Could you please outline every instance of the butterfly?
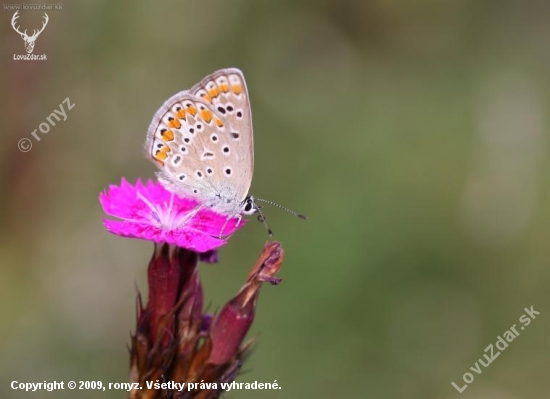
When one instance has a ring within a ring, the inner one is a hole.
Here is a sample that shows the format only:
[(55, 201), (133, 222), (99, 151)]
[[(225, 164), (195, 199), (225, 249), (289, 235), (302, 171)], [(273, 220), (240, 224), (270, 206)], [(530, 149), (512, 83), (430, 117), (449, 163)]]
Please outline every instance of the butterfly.
[(252, 180), (254, 165), (254, 153), (252, 119), (248, 90), (243, 73), (237, 68), (220, 69), (207, 76), (190, 89), (179, 92), (168, 99), (155, 114), (149, 126), (145, 146), (147, 155), (156, 163), (160, 170), (157, 174), (160, 183), (169, 191), (179, 196), (194, 198), (198, 203), (198, 209), (209, 208), (230, 218), (236, 217), (240, 220), (243, 215), (261, 214), (258, 219), (264, 223), (270, 235), (272, 233), (265, 221), (261, 208), (255, 201), (266, 202), (286, 210), (305, 220), (305, 215), (299, 214), (270, 201), (254, 198), (248, 194)]

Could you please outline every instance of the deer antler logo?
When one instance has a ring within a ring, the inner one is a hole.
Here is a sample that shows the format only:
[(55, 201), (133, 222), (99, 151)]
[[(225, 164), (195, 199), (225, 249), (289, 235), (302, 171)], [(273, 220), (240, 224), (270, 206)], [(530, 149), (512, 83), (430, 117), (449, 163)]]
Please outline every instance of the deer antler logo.
[(33, 52), (35, 42), (39, 34), (43, 31), (49, 20), (49, 16), (45, 13), (43, 25), (40, 30), (35, 30), (31, 36), (26, 35), (26, 29), (25, 32), (21, 32), (17, 26), (16, 28), (16, 20), (19, 16), (18, 15), (18, 11), (16, 11), (12, 18), (11, 24), (14, 30), (19, 33), (25, 42), (25, 45), (27, 53), (30, 54)]

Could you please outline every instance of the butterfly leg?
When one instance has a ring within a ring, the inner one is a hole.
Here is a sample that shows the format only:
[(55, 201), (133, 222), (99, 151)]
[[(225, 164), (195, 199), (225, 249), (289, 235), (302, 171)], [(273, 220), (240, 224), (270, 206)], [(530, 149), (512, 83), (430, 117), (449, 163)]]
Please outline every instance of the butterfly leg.
[(242, 219), (242, 215), (240, 214), (237, 215), (237, 219), (238, 219), (236, 223), (235, 228), (238, 228), (240, 223)]
[(224, 224), (222, 226), (221, 230), (220, 230), (218, 238), (221, 239), (222, 239), (224, 229), (226, 228), (227, 224), (231, 217), (231, 215), (228, 215), (225, 220)]
[(238, 215), (228, 215), (223, 225), (221, 231), (220, 229), (219, 237), (217, 237), (221, 239), (223, 235), (223, 231), (224, 231), (227, 225), (229, 220), (236, 216), (238, 220), (237, 221), (235, 227), (236, 228), (237, 228), (242, 219), (242, 215), (240, 214), (236, 214)]

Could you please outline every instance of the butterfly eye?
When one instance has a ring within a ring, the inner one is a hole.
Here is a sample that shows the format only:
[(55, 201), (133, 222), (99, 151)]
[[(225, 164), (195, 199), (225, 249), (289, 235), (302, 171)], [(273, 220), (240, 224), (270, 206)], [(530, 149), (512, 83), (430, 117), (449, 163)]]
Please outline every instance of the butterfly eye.
[(246, 215), (251, 215), (257, 212), (259, 210), (258, 209), (255, 205), (253, 200), (250, 198), (246, 198), (243, 205), (242, 210)]

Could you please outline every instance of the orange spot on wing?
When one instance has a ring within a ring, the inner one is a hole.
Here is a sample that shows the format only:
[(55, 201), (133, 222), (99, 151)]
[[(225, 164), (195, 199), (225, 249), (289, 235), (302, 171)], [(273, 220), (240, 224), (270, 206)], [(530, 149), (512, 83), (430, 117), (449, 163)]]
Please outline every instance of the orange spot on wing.
[(181, 123), (176, 119), (173, 119), (168, 122), (168, 124), (169, 126), (175, 128), (175, 129), (179, 129), (181, 127)]
[(167, 157), (167, 152), (169, 152), (171, 151), (169, 147), (167, 146), (163, 146), (162, 148), (155, 152), (154, 157), (157, 161), (164, 161)]
[(206, 121), (204, 122), (210, 123), (210, 122), (212, 119), (212, 114), (209, 110), (205, 109), (201, 111), (201, 117)]
[(211, 95), (205, 94), (202, 98), (206, 101), (210, 103), (212, 103), (212, 98), (209, 96)]
[(220, 84), (220, 89), (225, 93), (227, 93), (229, 90), (229, 85), (227, 83), (224, 83)]
[(214, 87), (214, 88), (208, 91), (208, 95), (213, 98), (215, 98), (219, 95), (219, 91), (218, 88)]
[(156, 154), (155, 154), (154, 158), (159, 161), (163, 161), (167, 158), (167, 154), (161, 150)]
[(174, 139), (174, 135), (172, 131), (170, 130), (166, 130), (166, 131), (162, 133), (162, 139), (165, 141), (173, 141)]
[(219, 119), (215, 118), (215, 122), (218, 127), (223, 127), (223, 122)]
[(185, 121), (185, 111), (184, 109), (180, 109), (176, 114), (176, 117), (179, 119), (184, 119)]
[(191, 106), (187, 108), (188, 112), (193, 116), (195, 116), (197, 112), (196, 108), (193, 106)]
[(237, 95), (239, 95), (241, 93), (242, 89), (241, 85), (237, 84), (238, 85), (233, 85), (232, 88), (233, 88), (233, 92)]

